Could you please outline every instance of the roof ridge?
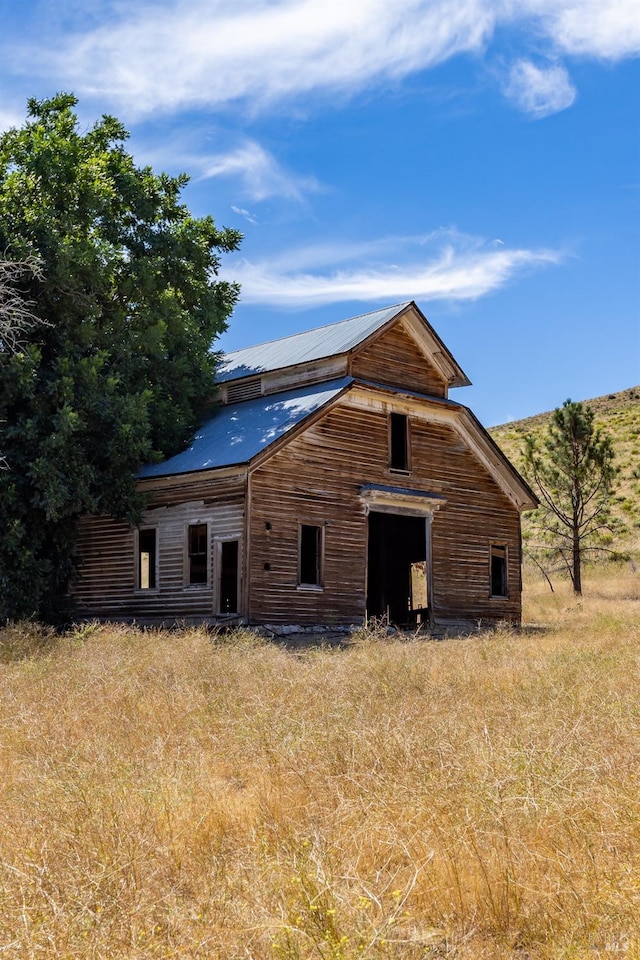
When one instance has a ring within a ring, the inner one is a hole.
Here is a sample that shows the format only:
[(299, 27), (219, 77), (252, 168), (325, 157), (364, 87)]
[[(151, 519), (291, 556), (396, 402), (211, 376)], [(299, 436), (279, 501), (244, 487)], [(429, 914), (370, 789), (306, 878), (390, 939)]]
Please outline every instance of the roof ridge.
[(245, 350), (253, 349), (271, 344), (280, 342), (320, 331), (382, 312), (390, 310), (395, 308), (399, 309), (407, 306), (413, 301), (409, 300), (396, 304), (392, 304), (384, 306), (333, 322), (314, 327), (281, 337), (277, 337), (269, 340), (251, 344), (223, 353), (222, 358), (227, 357)]

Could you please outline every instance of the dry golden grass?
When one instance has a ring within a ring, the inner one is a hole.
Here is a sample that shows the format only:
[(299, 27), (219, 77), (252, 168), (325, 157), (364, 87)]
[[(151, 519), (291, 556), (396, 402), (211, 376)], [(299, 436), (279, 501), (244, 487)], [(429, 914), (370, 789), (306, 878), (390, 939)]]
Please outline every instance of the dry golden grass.
[(534, 584), (527, 593), (527, 628), (439, 642), (384, 640), (361, 636), (347, 649), (290, 652), (239, 633), (225, 643), (196, 630), (168, 634), (90, 625), (55, 639), (23, 626), (0, 632), (3, 656), (0, 666), (0, 958), (325, 958), (454, 958), (462, 960), (640, 957), (640, 598), (637, 575), (627, 571), (590, 585), (582, 603)]

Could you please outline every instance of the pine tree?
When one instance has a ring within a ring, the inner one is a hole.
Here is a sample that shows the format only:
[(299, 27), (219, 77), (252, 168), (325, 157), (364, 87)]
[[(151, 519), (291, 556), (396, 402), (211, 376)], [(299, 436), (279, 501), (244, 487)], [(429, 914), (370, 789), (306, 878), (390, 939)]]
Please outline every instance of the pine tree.
[(540, 530), (552, 553), (561, 558), (571, 578), (575, 595), (582, 594), (582, 565), (585, 548), (597, 542), (599, 535), (610, 528), (610, 506), (617, 469), (614, 465), (614, 454), (611, 439), (594, 426), (594, 413), (588, 406), (569, 400), (554, 411), (546, 436), (539, 440), (530, 434), (525, 438), (524, 461), (525, 474), (539, 494), (541, 504), (532, 517), (533, 523)]

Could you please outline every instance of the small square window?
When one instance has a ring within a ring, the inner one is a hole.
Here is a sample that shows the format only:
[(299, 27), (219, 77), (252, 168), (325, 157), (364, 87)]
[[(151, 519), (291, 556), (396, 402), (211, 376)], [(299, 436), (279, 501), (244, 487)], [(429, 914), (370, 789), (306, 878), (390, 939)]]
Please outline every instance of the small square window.
[(304, 585), (321, 585), (321, 579), (322, 527), (313, 525), (301, 524), (299, 542), (299, 584)]
[(137, 577), (139, 590), (151, 590), (156, 588), (157, 577), (156, 573), (157, 557), (157, 528), (144, 528), (139, 530), (138, 538)]
[(208, 529), (207, 524), (191, 524), (188, 528), (188, 578), (189, 584), (206, 584), (208, 580)]
[(507, 558), (507, 549), (506, 545), (492, 544), (490, 548), (490, 566), (491, 588), (491, 596), (496, 597), (508, 597)]

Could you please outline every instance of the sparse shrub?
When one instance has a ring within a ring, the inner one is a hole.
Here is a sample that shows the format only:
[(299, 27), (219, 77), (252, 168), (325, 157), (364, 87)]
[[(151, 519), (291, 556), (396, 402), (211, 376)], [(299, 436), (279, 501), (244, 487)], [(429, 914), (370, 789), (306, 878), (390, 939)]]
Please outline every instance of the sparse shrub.
[(32, 658), (51, 650), (56, 635), (52, 629), (31, 621), (19, 621), (17, 622), (7, 622), (4, 626), (0, 626), (0, 662), (7, 663)]

